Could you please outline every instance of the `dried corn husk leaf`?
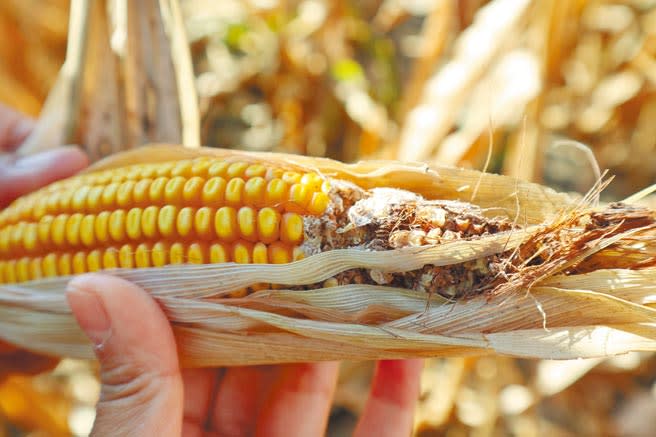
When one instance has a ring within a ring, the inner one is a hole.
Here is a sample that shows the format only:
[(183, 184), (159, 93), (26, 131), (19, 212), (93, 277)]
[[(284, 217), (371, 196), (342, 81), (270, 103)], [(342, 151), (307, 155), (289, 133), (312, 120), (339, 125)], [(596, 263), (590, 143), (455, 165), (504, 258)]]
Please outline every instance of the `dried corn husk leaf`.
[[(641, 213), (619, 207), (610, 210), (627, 218), (602, 232), (591, 225), (581, 229), (571, 217), (595, 213), (587, 203), (542, 187), (508, 178), (469, 171), (393, 162), (365, 162), (349, 165), (329, 160), (287, 155), (263, 154), (210, 149), (193, 150), (161, 145), (123, 153), (98, 163), (88, 171), (118, 167), (128, 163), (165, 161), (205, 155), (261, 159), (291, 167), (310, 168), (327, 176), (348, 180), (364, 188), (387, 186), (411, 190), (430, 198), (469, 200), (478, 185), (474, 202), (492, 215), (506, 215), (522, 226), (516, 229), (469, 240), (455, 240), (436, 245), (376, 251), (353, 248), (329, 250), (290, 264), (251, 264), (175, 265), (158, 268), (114, 270), (110, 273), (134, 282), (150, 292), (165, 309), (177, 336), (184, 366), (236, 365), (343, 359), (355, 360), (501, 353), (515, 356), (560, 359), (603, 356), (636, 351), (656, 350), (656, 310), (649, 305), (654, 302), (653, 225), (623, 227)], [(382, 272), (409, 272), (427, 264), (445, 266), (505, 253), (540, 252), (539, 242), (569, 232), (575, 237), (595, 233), (594, 237), (554, 255), (541, 265), (525, 264), (493, 290), (471, 297), (452, 300), (422, 292), (380, 285), (352, 284), (307, 290), (297, 288), (319, 283), (349, 269), (375, 269)], [(29, 349), (53, 355), (92, 358), (93, 350), (77, 326), (66, 303), (64, 292), (69, 276), (0, 286), (0, 337)], [(605, 249), (621, 255), (632, 251), (639, 270), (612, 268), (616, 257), (606, 255)], [(231, 291), (263, 283), (275, 284), (279, 289), (263, 290), (244, 297), (229, 297)], [(576, 262), (592, 255), (597, 257), (588, 269)], [(643, 249), (634, 248), (637, 240)]]

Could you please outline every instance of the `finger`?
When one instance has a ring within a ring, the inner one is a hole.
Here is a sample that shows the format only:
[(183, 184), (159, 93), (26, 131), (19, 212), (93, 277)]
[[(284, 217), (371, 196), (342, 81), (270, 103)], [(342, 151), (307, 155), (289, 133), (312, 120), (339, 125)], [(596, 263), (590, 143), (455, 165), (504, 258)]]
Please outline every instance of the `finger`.
[(220, 369), (186, 369), (182, 371), (184, 391), (183, 428), (182, 436), (188, 437), (203, 436), (208, 426), (208, 419), (210, 411), (214, 401), (214, 395), (216, 391)]
[(257, 424), (256, 435), (277, 436), (311, 436), (324, 434), (337, 381), (339, 364), (334, 362), (308, 364), (293, 364), (281, 366), (282, 370), (258, 418)]
[(0, 105), (0, 151), (13, 151), (21, 144), (33, 129), (35, 124), (34, 120), (4, 105)]
[(76, 147), (68, 146), (14, 160), (7, 156), (0, 156), (0, 204), (1, 209), (13, 200), (20, 196), (33, 191), (56, 180), (71, 176), (87, 166), (88, 160), (84, 153)]
[(212, 425), (211, 429), (221, 436), (252, 435), (254, 431), (258, 414), (270, 388), (277, 369), (273, 366), (246, 366), (244, 367), (235, 367), (227, 369), (221, 381), (215, 402), (212, 417)]
[(183, 392), (176, 345), (171, 327), (165, 315), (157, 304), (144, 290), (124, 280), (110, 276), (97, 274), (89, 274), (72, 279), (67, 290), (67, 297), (71, 308), (80, 326), (95, 346), (96, 355), (100, 362), (101, 394), (92, 435), (140, 435), (179, 436), (182, 428)]
[(378, 437), (411, 435), (415, 408), (419, 396), (421, 371), (423, 367), (423, 360), (389, 360), (378, 362), (369, 398), (361, 417), (358, 422), (354, 435), (355, 437), (374, 436)]

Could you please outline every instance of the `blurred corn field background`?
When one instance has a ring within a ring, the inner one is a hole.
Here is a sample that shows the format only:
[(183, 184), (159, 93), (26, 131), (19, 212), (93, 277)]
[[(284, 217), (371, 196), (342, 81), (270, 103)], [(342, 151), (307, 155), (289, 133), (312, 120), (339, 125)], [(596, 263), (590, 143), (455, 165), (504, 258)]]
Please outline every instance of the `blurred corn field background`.
[[(567, 191), (585, 192), (595, 183), (599, 168), (617, 176), (602, 198), (616, 201), (656, 181), (656, 0), (367, 0), (361, 1), (295, 0), (181, 0), (180, 6), (193, 64), (193, 80), (198, 100), (202, 145), (325, 156), (347, 161), (382, 158), (449, 164), (516, 176)], [(568, 362), (531, 361), (493, 357), (427, 360), (415, 428), (416, 435), (481, 436), (506, 435), (650, 435), (656, 427), (656, 360), (652, 354), (632, 354), (611, 359)], [(0, 4), (0, 102), (37, 117), (66, 56), (70, 3), (65, 0), (3, 0)], [(0, 382), (0, 435), (87, 435), (94, 416), (93, 406), (99, 390), (93, 365), (64, 359), (54, 372), (33, 378), (10, 376)], [(367, 396), (372, 363), (344, 363), (328, 435), (348, 435)], [(122, 1), (109, 1), (109, 19), (120, 29)], [(111, 50), (120, 55), (127, 35), (115, 30), (110, 36)]]

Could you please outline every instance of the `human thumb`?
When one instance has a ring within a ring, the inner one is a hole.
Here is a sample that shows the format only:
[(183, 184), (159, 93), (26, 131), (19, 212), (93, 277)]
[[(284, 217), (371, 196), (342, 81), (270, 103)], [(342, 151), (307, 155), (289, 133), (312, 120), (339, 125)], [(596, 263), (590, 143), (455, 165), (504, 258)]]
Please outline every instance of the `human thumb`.
[(100, 363), (101, 394), (92, 436), (119, 435), (131, 436), (157, 435), (158, 437), (180, 435), (182, 426), (183, 398), (182, 382), (173, 332), (166, 317), (156, 302), (144, 290), (129, 282), (112, 276), (97, 274), (89, 274), (74, 278), (69, 284), (67, 291), (68, 302), (80, 326), (94, 345), (96, 355)]

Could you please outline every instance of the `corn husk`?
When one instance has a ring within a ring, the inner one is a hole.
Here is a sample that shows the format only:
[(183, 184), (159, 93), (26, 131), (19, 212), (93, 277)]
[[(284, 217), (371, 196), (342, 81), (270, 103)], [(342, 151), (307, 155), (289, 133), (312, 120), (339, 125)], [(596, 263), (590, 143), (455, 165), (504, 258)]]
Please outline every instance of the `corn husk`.
[[(565, 274), (565, 266), (520, 272), (495, 291), (452, 301), (422, 292), (381, 285), (354, 284), (300, 291), (297, 286), (317, 284), (347, 269), (361, 268), (395, 272), (415, 270), (427, 264), (449, 265), (519, 250), (536, 239), (566, 230), (569, 217), (593, 209), (589, 197), (581, 199), (515, 179), (472, 171), (393, 162), (364, 162), (348, 165), (326, 159), (214, 149), (194, 149), (157, 145), (118, 154), (94, 165), (89, 171), (142, 162), (166, 161), (203, 155), (265, 158), (270, 162), (313, 169), (331, 177), (348, 180), (364, 188), (387, 186), (411, 190), (431, 199), (455, 199), (480, 205), (489, 216), (505, 215), (520, 225), (520, 229), (482, 237), (476, 240), (457, 240), (437, 245), (378, 251), (351, 249), (331, 250), (287, 265), (250, 264), (178, 265), (159, 268), (112, 270), (111, 274), (133, 281), (154, 296), (166, 311), (178, 339), (182, 362), (186, 366), (238, 365), (329, 360), (359, 360), (500, 353), (513, 356), (558, 359), (606, 356), (634, 351), (656, 351), (656, 269), (648, 266), (654, 251), (653, 229), (647, 226), (601, 236), (563, 262), (568, 266), (592, 256), (595, 268), (583, 274)], [(93, 357), (93, 349), (75, 321), (63, 295), (70, 276), (0, 286), (0, 337), (31, 350), (52, 355), (85, 358)], [(262, 283), (277, 284), (281, 289), (263, 290), (242, 298), (228, 297), (230, 291)], [(617, 264), (629, 248), (634, 247), (633, 258)]]

